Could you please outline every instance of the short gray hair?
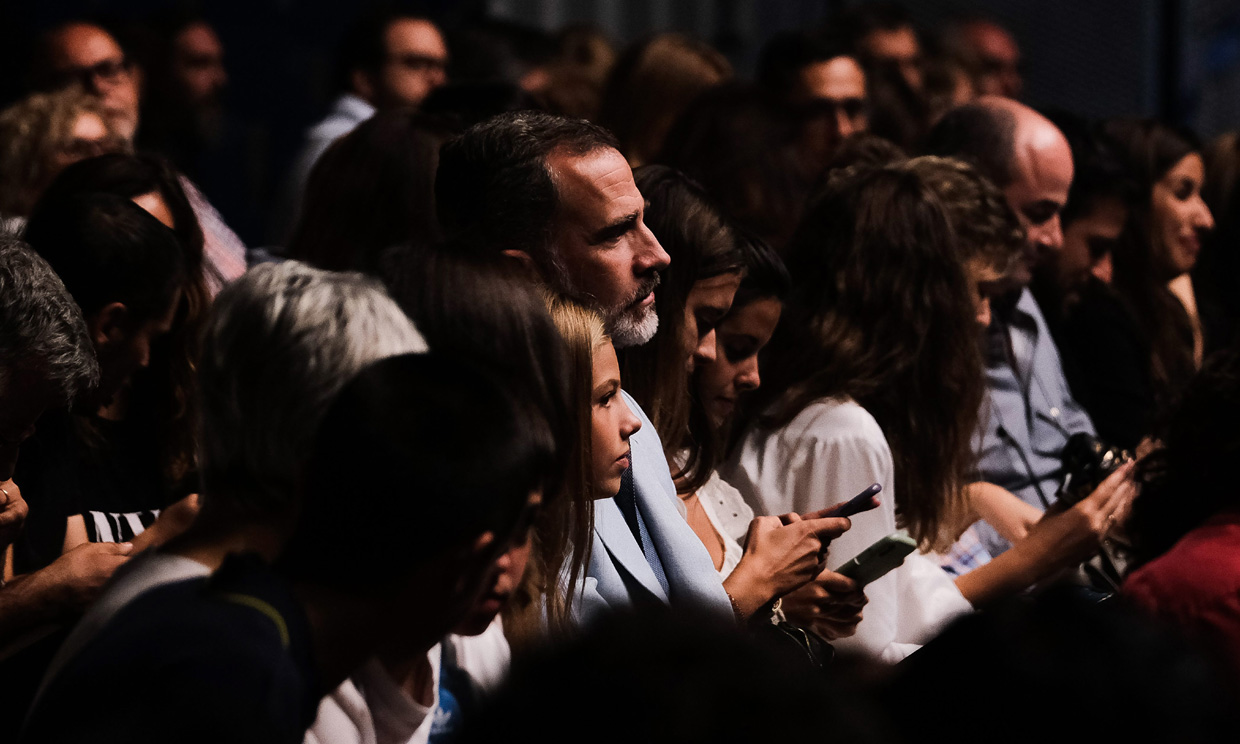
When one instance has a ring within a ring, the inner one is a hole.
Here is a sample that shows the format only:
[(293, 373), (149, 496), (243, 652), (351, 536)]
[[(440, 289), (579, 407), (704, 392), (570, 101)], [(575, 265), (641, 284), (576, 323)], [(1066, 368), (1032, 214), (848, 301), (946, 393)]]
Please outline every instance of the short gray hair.
[(18, 371), (39, 374), (69, 403), (81, 392), (98, 384), (100, 371), (81, 310), (49, 264), (22, 241), (10, 235), (0, 235), (0, 394), (8, 394), (8, 382)]
[(206, 325), (199, 378), (202, 401), (202, 473), (205, 509), (257, 514), (283, 513), (293, 502), (297, 483), (324, 411), (344, 384), (369, 363), (398, 354), (426, 351), (427, 345), (411, 321), (377, 281), (356, 273), (322, 271), (294, 261), (257, 266), (223, 290), (217, 297)]

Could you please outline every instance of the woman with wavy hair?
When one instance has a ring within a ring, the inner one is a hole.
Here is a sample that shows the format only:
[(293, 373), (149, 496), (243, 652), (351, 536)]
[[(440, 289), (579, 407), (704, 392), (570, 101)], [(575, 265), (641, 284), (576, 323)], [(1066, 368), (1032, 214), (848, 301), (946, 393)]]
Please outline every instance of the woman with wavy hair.
[[(826, 564), (832, 570), (898, 528), (906, 529), (924, 551), (946, 549), (972, 519), (967, 489), (974, 463), (970, 444), (984, 396), (984, 382), (974, 300), (947, 211), (925, 177), (903, 164), (845, 170), (833, 177), (806, 215), (789, 247), (788, 264), (795, 284), (764, 363), (768, 379), (756, 396), (749, 427), (724, 474), (760, 513), (809, 512), (840, 504), (876, 481), (885, 489), (878, 511), (855, 516), (852, 529), (833, 542)], [(893, 662), (925, 642), (945, 621), (979, 604), (1027, 587), (1097, 544), (1092, 528), (1102, 505), (1131, 497), (1116, 477), (1078, 507), (1040, 521), (1012, 550), (954, 581), (922, 553), (911, 554), (902, 566), (865, 588), (869, 603), (854, 639), (842, 641)]]

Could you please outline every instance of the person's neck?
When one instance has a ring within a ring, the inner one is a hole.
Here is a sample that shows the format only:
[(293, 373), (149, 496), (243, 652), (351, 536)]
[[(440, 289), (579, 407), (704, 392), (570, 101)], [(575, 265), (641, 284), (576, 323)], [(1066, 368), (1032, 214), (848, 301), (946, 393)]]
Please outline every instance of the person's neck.
[[(432, 628), (428, 622), (416, 622), (392, 628), (394, 614), (389, 600), (363, 596), (305, 582), (294, 584), (294, 593), (304, 610), (309, 622), (312, 646), (321, 689), (332, 690), (373, 657), (378, 657), (389, 674), (404, 687), (410, 682), (419, 663), (426, 663), (426, 655), (443, 634), (442, 628)], [(399, 646), (388, 645), (384, 640), (400, 635)], [(428, 614), (435, 616), (432, 608)]]
[(274, 562), (281, 552), (291, 534), (292, 520), (274, 516), (263, 519), (244, 520), (215, 518), (208, 514), (200, 516), (186, 532), (168, 542), (161, 552), (191, 559), (214, 571), (218, 569), (228, 555), (238, 553), (255, 553), (269, 563)]

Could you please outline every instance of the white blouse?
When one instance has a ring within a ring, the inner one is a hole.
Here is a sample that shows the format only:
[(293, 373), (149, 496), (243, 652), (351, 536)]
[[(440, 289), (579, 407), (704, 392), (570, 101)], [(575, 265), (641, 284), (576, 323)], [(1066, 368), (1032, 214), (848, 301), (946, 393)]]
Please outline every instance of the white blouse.
[(719, 536), (724, 548), (723, 564), (719, 570), (721, 579), (726, 579), (740, 562), (743, 552), (740, 541), (746, 537), (749, 525), (754, 515), (753, 511), (736, 489), (720, 478), (718, 471), (712, 471), (710, 478), (698, 491), (698, 500), (713, 529)]
[[(876, 481), (883, 486), (879, 508), (852, 517), (852, 529), (831, 542), (826, 566), (833, 570), (896, 529), (893, 461), (887, 441), (873, 416), (851, 399), (823, 399), (808, 406), (790, 422), (777, 430), (750, 430), (730, 462), (720, 471), (759, 514), (807, 513), (847, 501)], [(859, 650), (889, 662), (899, 661), (935, 635), (947, 622), (973, 609), (940, 566), (920, 553), (914, 553), (897, 569), (869, 585), (865, 591), (869, 601), (855, 635), (832, 643), (842, 650)]]

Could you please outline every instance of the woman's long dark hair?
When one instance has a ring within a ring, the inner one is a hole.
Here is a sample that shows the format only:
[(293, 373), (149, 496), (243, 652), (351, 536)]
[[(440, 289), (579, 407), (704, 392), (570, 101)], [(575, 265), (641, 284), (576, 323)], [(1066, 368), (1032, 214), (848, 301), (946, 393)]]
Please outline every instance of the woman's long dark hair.
[[(731, 230), (720, 212), (712, 206), (701, 187), (678, 171), (664, 166), (640, 166), (634, 173), (636, 184), (648, 202), (644, 220), (672, 260), (655, 292), (659, 328), (653, 340), (641, 346), (620, 350), (622, 379), (626, 390), (638, 401), (658, 431), (679, 493), (692, 493), (708, 481), (718, 447), (712, 425), (704, 415), (697, 415), (690, 401), (689, 376), (685, 366), (692, 349), (685, 348), (684, 337), (687, 299), (696, 281), (743, 270), (743, 260)], [(687, 459), (681, 462), (681, 452), (687, 450)]]
[(1240, 355), (1235, 348), (1209, 357), (1198, 375), (1190, 382), (1161, 432), (1161, 447), (1139, 463), (1137, 474), (1141, 489), (1127, 526), (1133, 541), (1138, 564), (1142, 564), (1163, 554), (1186, 534), (1217, 513), (1240, 508), (1240, 491), (1232, 476), (1233, 464), (1240, 455), (1240, 389)]
[(108, 154), (75, 163), (64, 170), (44, 193), (43, 200), (50, 203), (76, 194), (107, 193), (130, 199), (155, 192), (161, 196), (174, 221), (173, 230), (178, 239), (188, 278), (182, 289), (182, 299), (169, 333), (152, 346), (149, 368), (140, 373), (151, 384), (135, 386), (129, 415), (137, 417), (149, 416), (156, 422), (163, 479), (168, 487), (180, 486), (196, 470), (198, 421), (197, 368), (203, 326), (211, 301), (204, 274), (204, 235), (176, 172), (164, 158), (150, 154)]
[(945, 209), (927, 183), (903, 164), (845, 170), (837, 174), (809, 210), (789, 246), (788, 267), (795, 285), (763, 362), (767, 380), (755, 395), (756, 425), (767, 428), (783, 427), (814, 401), (848, 395), (873, 416), (888, 440), (894, 461), (896, 508), (900, 521), (923, 547), (943, 547), (954, 540), (963, 523), (966, 506), (963, 488), (973, 461), (970, 440), (975, 430), (984, 391), (980, 348), (968, 285)]
[(1139, 326), (1149, 340), (1152, 353), (1151, 368), (1155, 385), (1155, 401), (1159, 408), (1167, 406), (1197, 370), (1193, 352), (1193, 328), (1187, 311), (1167, 286), (1172, 277), (1158, 264), (1161, 251), (1155, 244), (1152, 221), (1152, 198), (1155, 184), (1182, 159), (1202, 149), (1192, 133), (1152, 120), (1123, 119), (1105, 122), (1102, 130), (1124, 160), (1139, 191), (1132, 204), (1128, 223), (1113, 256), (1113, 287), (1132, 310)]
[(441, 238), (435, 207), (434, 186), (439, 147), (451, 134), (439, 120), (403, 109), (380, 112), (332, 145), (315, 164), (307, 184), (301, 213), (288, 248), (288, 256), (326, 270), (354, 270), (377, 274), (384, 252), (401, 244), (432, 245)]

